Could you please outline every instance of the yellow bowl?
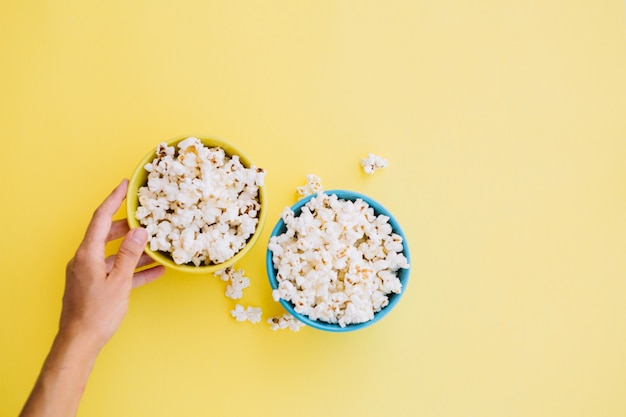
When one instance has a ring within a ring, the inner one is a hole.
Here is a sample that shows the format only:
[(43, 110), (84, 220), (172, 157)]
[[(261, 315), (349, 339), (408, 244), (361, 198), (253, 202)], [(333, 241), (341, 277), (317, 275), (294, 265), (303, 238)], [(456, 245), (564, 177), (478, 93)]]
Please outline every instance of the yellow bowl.
[[(244, 256), (254, 245), (261, 233), (266, 219), (267, 207), (265, 189), (262, 185), (259, 189), (259, 202), (261, 207), (258, 216), (258, 222), (255, 231), (242, 249), (231, 258), (223, 263), (198, 266), (186, 264), (180, 265), (175, 263), (167, 253), (151, 250), (148, 243), (145, 249), (146, 253), (158, 263), (177, 271), (196, 273), (213, 273), (234, 264)], [(141, 161), (134, 171), (130, 179), (126, 199), (127, 222), (131, 228), (142, 226), (134, 216), (139, 204), (138, 197), (139, 188), (146, 185), (148, 174), (144, 167), (147, 163), (152, 162), (156, 155), (156, 145)], [(228, 156), (237, 155), (244, 166), (249, 167), (254, 165), (248, 156), (240, 149), (228, 141), (212, 137), (205, 137), (193, 136), (200, 140), (205, 146), (222, 148)], [(166, 142), (168, 146), (174, 146), (190, 136), (184, 136)]]

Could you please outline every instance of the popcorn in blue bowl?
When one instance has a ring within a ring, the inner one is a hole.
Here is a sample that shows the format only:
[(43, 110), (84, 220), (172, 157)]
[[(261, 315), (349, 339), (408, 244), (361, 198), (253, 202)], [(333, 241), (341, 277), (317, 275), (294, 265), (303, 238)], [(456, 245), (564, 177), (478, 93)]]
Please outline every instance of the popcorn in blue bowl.
[(359, 329), (375, 323), (387, 314), (399, 300), (407, 285), (410, 270), (408, 245), (399, 224), (385, 208), (371, 198), (351, 191), (333, 190), (318, 193), (302, 199), (293, 206), (284, 210), (270, 237), (266, 260), (266, 266), (274, 299), (282, 304), (288, 312), (307, 325), (323, 330), (341, 332)]

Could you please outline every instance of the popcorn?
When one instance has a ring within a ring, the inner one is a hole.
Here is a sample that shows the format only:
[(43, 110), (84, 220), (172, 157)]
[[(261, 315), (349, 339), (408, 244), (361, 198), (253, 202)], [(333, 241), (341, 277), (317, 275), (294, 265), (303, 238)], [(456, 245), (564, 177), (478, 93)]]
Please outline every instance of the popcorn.
[(269, 318), (266, 323), (270, 324), (270, 329), (274, 331), (282, 329), (288, 328), (293, 331), (299, 331), (301, 327), (305, 324), (299, 321), (295, 317), (288, 313), (286, 313), (281, 316)]
[(229, 298), (236, 300), (242, 298), (244, 289), (250, 286), (250, 282), (249, 278), (245, 277), (243, 269), (237, 269), (237, 270), (232, 267), (227, 267), (226, 269), (215, 272), (215, 275), (219, 277), (223, 281), (230, 282), (226, 289), (225, 295)]
[(249, 321), (254, 324), (261, 322), (262, 309), (260, 308), (249, 306), (245, 308), (241, 304), (236, 304), (234, 310), (231, 310), (231, 315), (238, 321)]
[(404, 246), (402, 237), (394, 232), (387, 216), (375, 214), (374, 209), (361, 199), (353, 201), (340, 199), (335, 195), (328, 195), (321, 192), (304, 205), (298, 218), (288, 207), (283, 211), (282, 218), (286, 226), (286, 232), (271, 238), (268, 247), (272, 254), (272, 260), (277, 273), (278, 288), (273, 290), (272, 295), (275, 301), (283, 299), (292, 303), (296, 312), (315, 320), (338, 324), (342, 327), (371, 320), (374, 314), (389, 304), (388, 295), (402, 292), (402, 285), (397, 273), (399, 269), (407, 269), (411, 266), (403, 254)]
[(214, 272), (214, 275), (221, 279), (221, 280), (226, 282), (230, 281), (232, 277), (236, 276), (243, 275), (243, 270), (235, 270), (232, 266), (221, 270)]
[(162, 143), (157, 146), (155, 159), (143, 167), (148, 173), (147, 184), (138, 190), (139, 205), (134, 215), (150, 234), (149, 243), (151, 250), (169, 253), (176, 264), (208, 265), (221, 263), (231, 258), (241, 250), (257, 228), (260, 210), (259, 187), (263, 185), (265, 173), (263, 169), (252, 166), (248, 168), (243, 165), (237, 155), (228, 155), (219, 147), (205, 147), (198, 138), (190, 137), (179, 142), (177, 148)]
[(383, 168), (387, 167), (388, 161), (381, 157), (371, 153), (369, 153), (367, 158), (362, 158), (360, 164), (362, 168), (363, 168), (364, 172), (371, 175), (376, 171)]
[(242, 298), (243, 294), (243, 289), (249, 287), (250, 283), (249, 279), (245, 277), (242, 277), (237, 280), (231, 281), (231, 284), (227, 286), (226, 291), (226, 296), (234, 300)]
[(305, 177), (307, 178), (307, 182), (305, 185), (297, 187), (296, 190), (298, 194), (304, 197), (321, 192), (323, 189), (320, 177), (313, 174), (309, 174)]

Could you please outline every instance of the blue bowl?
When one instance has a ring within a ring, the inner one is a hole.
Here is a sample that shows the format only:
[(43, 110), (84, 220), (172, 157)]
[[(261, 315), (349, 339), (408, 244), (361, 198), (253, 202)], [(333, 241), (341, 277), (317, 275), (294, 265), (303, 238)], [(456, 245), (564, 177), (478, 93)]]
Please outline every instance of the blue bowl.
[[(339, 324), (329, 323), (317, 320), (312, 320), (307, 316), (296, 312), (292, 303), (282, 299), (278, 300), (288, 312), (300, 321), (311, 327), (325, 331), (336, 332), (346, 332), (361, 329), (369, 326), (379, 321), (390, 312), (399, 301), (401, 296), (406, 290), (410, 272), (410, 268), (397, 270), (398, 276), (402, 284), (402, 291), (398, 294), (393, 293), (388, 295), (389, 304), (374, 315), (373, 319), (363, 323), (349, 324), (342, 328)], [(408, 244), (405, 236), (400, 226), (394, 217), (384, 207), (374, 200), (366, 196), (353, 191), (341, 190), (332, 190), (323, 192), (328, 195), (335, 195), (340, 199), (353, 201), (360, 199), (367, 203), (374, 211), (376, 215), (384, 215), (389, 217), (389, 222), (394, 232), (402, 237), (404, 249), (402, 253), (410, 264), (410, 260)], [(268, 249), (266, 256), (266, 267), (269, 280), (272, 289), (278, 289), (278, 282), (276, 278), (277, 271), (274, 267), (272, 257), (272, 251)], [(296, 217), (300, 215), (302, 207), (316, 195), (312, 195), (298, 201), (291, 208)], [(273, 229), (270, 237), (281, 235), (286, 232), (286, 226), (281, 217)]]

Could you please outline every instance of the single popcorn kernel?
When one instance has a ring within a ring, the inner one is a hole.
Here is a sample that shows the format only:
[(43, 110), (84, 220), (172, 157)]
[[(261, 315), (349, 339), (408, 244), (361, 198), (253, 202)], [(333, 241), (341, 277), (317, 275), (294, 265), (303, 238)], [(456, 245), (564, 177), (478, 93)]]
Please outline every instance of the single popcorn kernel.
[(367, 158), (362, 158), (360, 164), (362, 168), (363, 168), (364, 172), (371, 175), (376, 171), (383, 168), (387, 167), (388, 161), (381, 157), (371, 153), (369, 153)]
[(289, 329), (296, 332), (300, 330), (300, 328), (304, 326), (304, 323), (298, 321), (295, 317), (288, 313), (286, 313), (281, 316), (273, 317), (268, 319), (267, 322), (270, 326), (271, 330), (275, 331), (283, 329)]
[(236, 300), (243, 298), (243, 289), (250, 287), (250, 279), (244, 275), (243, 269), (236, 269), (232, 266), (216, 272), (213, 274), (218, 277), (223, 281), (228, 282), (225, 293), (226, 297)]
[(313, 194), (323, 191), (323, 188), (320, 177), (314, 174), (309, 174), (306, 176), (307, 182), (305, 185), (297, 187), (296, 190), (299, 195), (303, 197), (306, 197)]
[(237, 155), (228, 155), (222, 148), (204, 146), (198, 138), (190, 137), (173, 146), (162, 143), (157, 146), (154, 160), (144, 166), (148, 174), (146, 185), (138, 189), (139, 204), (135, 216), (148, 232), (150, 250), (167, 253), (176, 264), (211, 265), (223, 263), (241, 251), (255, 232), (259, 222), (260, 205), (260, 189), (264, 181), (265, 171), (255, 166), (245, 167)]

